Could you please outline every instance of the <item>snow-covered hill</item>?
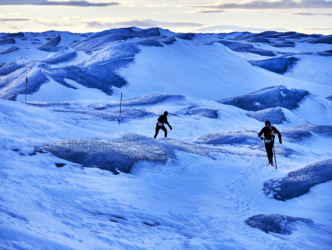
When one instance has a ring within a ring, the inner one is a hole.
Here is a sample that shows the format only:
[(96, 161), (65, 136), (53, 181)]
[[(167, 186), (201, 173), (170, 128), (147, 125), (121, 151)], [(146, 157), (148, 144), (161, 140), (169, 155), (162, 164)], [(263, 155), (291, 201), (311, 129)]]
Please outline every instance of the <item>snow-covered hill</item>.
[[(268, 32), (258, 34), (246, 33), (214, 34), (179, 34), (157, 28), (151, 29), (123, 28), (96, 33), (80, 34), (60, 32), (0, 34), (0, 145), (2, 152), (0, 156), (0, 249), (328, 249), (332, 246), (331, 191), (332, 106), (331, 43), (329, 36)], [(277, 169), (268, 165), (264, 145), (257, 135), (266, 120), (270, 120), (282, 133), (283, 142), (275, 145)], [(169, 113), (168, 119), (174, 130), (168, 130), (168, 138), (160, 131), (157, 139), (153, 138), (157, 119), (166, 109)], [(122, 91), (121, 120), (119, 102)], [(27, 103), (25, 104), (26, 78), (27, 82)]]
[[(71, 91), (78, 89), (69, 97), (74, 100), (81, 99), (81, 86), (102, 90), (105, 94), (112, 95), (121, 86), (127, 97), (136, 97), (157, 92), (182, 95), (215, 100), (255, 91), (262, 88), (278, 85), (294, 88), (306, 89), (325, 98), (332, 92), (330, 66), (332, 61), (330, 40), (317, 39), (317, 35), (309, 36), (299, 34), (266, 32), (259, 34), (244, 33), (226, 34), (178, 34), (158, 28), (143, 30), (135, 28), (123, 28), (91, 34), (75, 34), (63, 32), (0, 34), (0, 96), (5, 99), (22, 100), (19, 96), (25, 93), (25, 83), (28, 76), (28, 92), (30, 101), (65, 101), (59, 96), (38, 94), (39, 91), (63, 92), (63, 86)], [(197, 86), (202, 86), (198, 92)]]

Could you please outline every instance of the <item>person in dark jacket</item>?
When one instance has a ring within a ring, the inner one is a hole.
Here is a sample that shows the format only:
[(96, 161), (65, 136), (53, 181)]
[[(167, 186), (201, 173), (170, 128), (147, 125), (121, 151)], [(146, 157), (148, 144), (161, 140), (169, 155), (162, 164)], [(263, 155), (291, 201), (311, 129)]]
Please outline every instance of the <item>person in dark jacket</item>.
[[(270, 121), (266, 121), (265, 123), (265, 127), (258, 133), (258, 137), (260, 137), (265, 143), (265, 150), (266, 148), (267, 155), (269, 162), (270, 165), (273, 166), (273, 150), (275, 135), (278, 135), (280, 145), (282, 142), (282, 140), (280, 132), (273, 126), (272, 127)], [(264, 134), (264, 137), (261, 136)]]
[(156, 125), (156, 129), (155, 129), (156, 131), (154, 137), (155, 138), (156, 138), (160, 129), (162, 129), (165, 133), (165, 137), (167, 137), (167, 130), (165, 126), (163, 125), (166, 124), (167, 124), (172, 131), (172, 128), (170, 124), (168, 122), (167, 117), (168, 113), (166, 110), (163, 115), (161, 115), (158, 119), (158, 121)]

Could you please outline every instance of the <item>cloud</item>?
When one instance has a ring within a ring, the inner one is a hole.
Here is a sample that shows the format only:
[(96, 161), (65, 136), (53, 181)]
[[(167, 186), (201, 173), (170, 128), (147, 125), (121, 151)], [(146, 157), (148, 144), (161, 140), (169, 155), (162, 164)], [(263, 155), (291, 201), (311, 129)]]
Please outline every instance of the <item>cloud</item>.
[(31, 21), (31, 19), (21, 18), (0, 18), (0, 22), (20, 22)]
[(307, 16), (332, 16), (332, 13), (293, 13), (290, 15), (294, 15)]
[(67, 1), (37, 0), (0, 0), (0, 6), (5, 6), (12, 5), (10, 6), (17, 5), (26, 5), (47, 6), (58, 6), (79, 7), (103, 7), (107, 6), (120, 5), (120, 3), (114, 2), (104, 2), (96, 3), (83, 0), (71, 0)]
[(332, 29), (332, 28), (301, 28), (304, 30), (320, 31), (331, 31)]
[(200, 11), (195, 11), (195, 13), (207, 14), (216, 13), (222, 13), (226, 11), (220, 10), (198, 10)]
[(149, 19), (126, 19), (128, 20), (123, 20), (108, 22), (94, 21), (90, 21), (86, 22), (87, 29), (88, 28), (96, 28), (101, 29), (99, 28), (106, 29), (122, 27), (133, 27), (131, 26), (142, 28), (160, 27), (163, 28), (185, 27), (200, 27), (204, 26), (203, 24), (192, 22), (162, 22)]
[(228, 3), (212, 5), (196, 6), (191, 6), (194, 7), (198, 8), (219, 9), (291, 9), (298, 8), (302, 9), (323, 8), (332, 8), (332, 1), (324, 0), (298, 0), (300, 1), (292, 0), (286, 0), (268, 1), (257, 0), (253, 1), (237, 3)]
[[(210, 33), (235, 32), (262, 32), (267, 31), (272, 29), (267, 29), (251, 27), (238, 26), (232, 25), (213, 25), (211, 26), (207, 26), (197, 29), (197, 32)], [(281, 32), (287, 31), (285, 29), (277, 28), (272, 30), (278, 31)]]

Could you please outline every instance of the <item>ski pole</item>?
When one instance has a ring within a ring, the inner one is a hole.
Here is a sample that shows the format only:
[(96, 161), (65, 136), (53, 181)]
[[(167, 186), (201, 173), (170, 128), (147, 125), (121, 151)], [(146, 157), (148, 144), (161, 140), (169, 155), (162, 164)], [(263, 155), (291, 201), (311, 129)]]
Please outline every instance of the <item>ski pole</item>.
[(26, 75), (26, 79), (25, 90), (25, 105), (27, 102), (27, 89), (28, 79)]
[(277, 170), (277, 164), (275, 152), (274, 145), (273, 146), (273, 151), (275, 163), (275, 164)]
[(122, 91), (121, 94), (120, 105), (119, 118), (119, 125), (121, 121), (121, 112), (122, 98)]

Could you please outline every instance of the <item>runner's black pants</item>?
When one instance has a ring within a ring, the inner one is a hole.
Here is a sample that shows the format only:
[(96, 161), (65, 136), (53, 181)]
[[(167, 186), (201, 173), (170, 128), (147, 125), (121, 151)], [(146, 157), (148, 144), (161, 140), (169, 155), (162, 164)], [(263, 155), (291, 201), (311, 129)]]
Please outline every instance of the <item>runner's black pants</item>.
[(165, 126), (158, 126), (158, 122), (157, 124), (156, 127), (155, 131), (156, 130), (154, 137), (155, 138), (156, 138), (158, 134), (160, 129), (162, 129), (165, 133), (165, 137), (167, 137), (167, 128), (166, 130)]
[(265, 143), (265, 147), (267, 154), (267, 158), (268, 156), (269, 163), (273, 163), (273, 150), (274, 140), (273, 140), (269, 143)]

